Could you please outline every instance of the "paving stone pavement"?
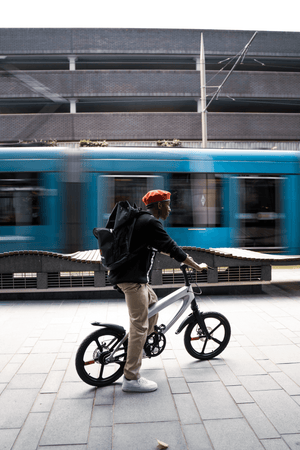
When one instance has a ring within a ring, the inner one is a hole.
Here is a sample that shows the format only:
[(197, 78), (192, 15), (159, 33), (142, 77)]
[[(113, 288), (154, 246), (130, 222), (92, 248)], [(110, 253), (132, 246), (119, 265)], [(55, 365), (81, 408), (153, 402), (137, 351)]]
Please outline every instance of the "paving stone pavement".
[[(300, 283), (283, 285), (265, 287), (263, 294), (234, 296), (203, 296), (199, 306), (205, 311), (217, 311), (223, 313), (231, 322), (232, 334), (230, 344), (220, 356), (210, 361), (196, 361), (185, 351), (182, 334), (175, 335), (176, 325), (167, 333), (167, 347), (159, 357), (144, 361), (142, 374), (158, 383), (159, 388), (156, 392), (145, 394), (124, 393), (121, 389), (122, 378), (112, 386), (96, 389), (82, 382), (75, 371), (74, 360), (78, 345), (94, 328), (90, 323), (95, 320), (120, 324), (127, 328), (128, 320), (126, 305), (123, 300), (108, 300), (0, 301), (0, 450), (153, 450), (157, 448), (157, 439), (167, 443), (170, 450), (275, 450), (300, 449)], [(160, 323), (165, 323), (175, 310), (171, 307), (160, 314)]]

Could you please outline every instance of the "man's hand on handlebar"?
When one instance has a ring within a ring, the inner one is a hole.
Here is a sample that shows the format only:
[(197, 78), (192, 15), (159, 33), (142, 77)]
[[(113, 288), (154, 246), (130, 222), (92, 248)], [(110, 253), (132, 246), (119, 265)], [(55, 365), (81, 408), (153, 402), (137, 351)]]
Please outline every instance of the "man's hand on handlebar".
[(199, 264), (194, 261), (188, 254), (187, 257), (183, 263), (184, 264), (189, 265), (187, 266), (191, 267), (197, 271), (201, 272), (205, 269), (208, 269), (208, 265), (205, 263), (203, 263)]

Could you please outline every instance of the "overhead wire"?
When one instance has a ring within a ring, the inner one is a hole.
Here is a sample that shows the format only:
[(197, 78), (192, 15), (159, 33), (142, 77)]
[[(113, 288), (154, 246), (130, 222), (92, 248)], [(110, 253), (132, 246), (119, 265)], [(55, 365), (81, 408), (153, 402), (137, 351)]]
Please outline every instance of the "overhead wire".
[(257, 30), (253, 35), (249, 41), (242, 50), (239, 55), (236, 61), (223, 81), (214, 94), (209, 102), (206, 106), (205, 110), (206, 112), (208, 108), (211, 103), (219, 94), (223, 86), (239, 62), (241, 58), (245, 59), (244, 58), (249, 48), (257, 33)]

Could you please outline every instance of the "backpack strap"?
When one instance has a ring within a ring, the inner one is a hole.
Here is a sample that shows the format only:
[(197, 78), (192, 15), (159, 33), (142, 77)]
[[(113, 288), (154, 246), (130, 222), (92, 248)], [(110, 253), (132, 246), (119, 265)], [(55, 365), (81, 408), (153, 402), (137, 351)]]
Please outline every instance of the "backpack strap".
[[(139, 209), (139, 210), (135, 218), (134, 219), (134, 225), (138, 217), (140, 217), (142, 215), (153, 215), (148, 211), (144, 211), (146, 210)], [(136, 256), (140, 251), (146, 247), (146, 244), (142, 244), (141, 246), (134, 250), (131, 254), (130, 259)], [(134, 232), (134, 227), (133, 228), (133, 234)]]
[(117, 213), (119, 203), (116, 203), (112, 211), (106, 224), (105, 228), (112, 229), (114, 228), (114, 225)]

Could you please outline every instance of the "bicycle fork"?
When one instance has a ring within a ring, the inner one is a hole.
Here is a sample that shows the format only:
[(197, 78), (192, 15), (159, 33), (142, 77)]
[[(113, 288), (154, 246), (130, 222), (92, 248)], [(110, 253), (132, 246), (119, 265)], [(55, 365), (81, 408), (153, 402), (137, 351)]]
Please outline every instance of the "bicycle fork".
[(203, 318), (203, 314), (200, 312), (197, 304), (195, 299), (193, 299), (191, 303), (191, 308), (193, 312), (182, 322), (176, 331), (175, 334), (179, 334), (187, 325), (196, 321), (207, 339), (211, 339), (210, 333), (209, 332), (206, 326), (205, 322)]

